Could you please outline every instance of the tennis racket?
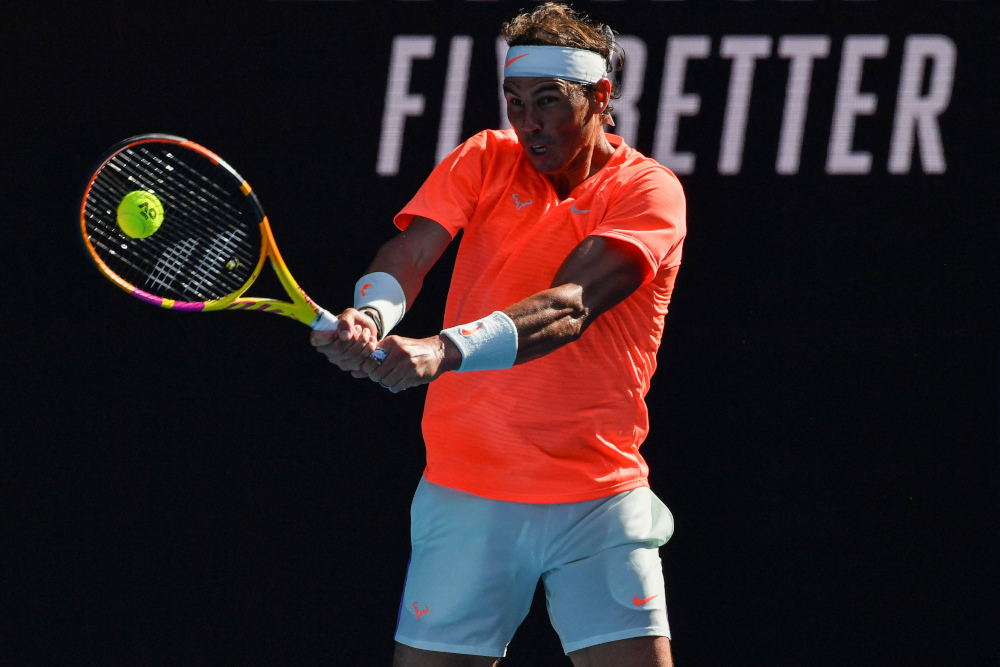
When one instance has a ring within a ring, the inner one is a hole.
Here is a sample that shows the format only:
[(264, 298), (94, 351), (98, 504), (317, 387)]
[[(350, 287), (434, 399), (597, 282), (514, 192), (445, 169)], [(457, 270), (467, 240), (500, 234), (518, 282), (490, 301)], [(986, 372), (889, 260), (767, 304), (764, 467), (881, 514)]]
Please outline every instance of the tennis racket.
[[(100, 271), (121, 289), (141, 300), (168, 309), (184, 311), (248, 310), (289, 316), (319, 331), (336, 329), (338, 319), (314, 303), (296, 283), (277, 249), (266, 215), (248, 183), (222, 159), (204, 147), (180, 137), (150, 133), (128, 139), (110, 149), (87, 184), (80, 211), (80, 222), (84, 245)], [(162, 220), (158, 229), (147, 238), (134, 238), (124, 233), (118, 224), (117, 209), (124, 196), (138, 190), (153, 194), (162, 203)], [(288, 295), (288, 301), (243, 296), (259, 275), (267, 258)]]

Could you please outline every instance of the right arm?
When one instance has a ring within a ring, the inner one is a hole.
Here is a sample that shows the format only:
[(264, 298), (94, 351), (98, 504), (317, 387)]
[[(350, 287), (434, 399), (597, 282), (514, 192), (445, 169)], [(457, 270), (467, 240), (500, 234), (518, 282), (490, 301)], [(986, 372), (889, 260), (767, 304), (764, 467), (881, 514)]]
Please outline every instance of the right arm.
[(441, 256), (453, 238), (442, 225), (427, 218), (415, 216), (407, 228), (382, 246), (366, 273), (379, 272), (389, 273), (399, 282), (404, 291), (407, 304), (412, 304), (422, 287), (424, 278)]
[[(422, 288), (424, 278), (443, 253), (453, 238), (442, 225), (427, 218), (415, 216), (406, 229), (385, 243), (379, 250), (366, 273), (383, 272), (390, 274), (398, 281), (404, 292), (407, 306), (411, 306)], [(377, 342), (377, 331), (371, 318), (349, 307), (338, 316), (338, 328), (333, 331), (313, 331), (310, 338), (312, 345), (332, 363), (358, 377), (366, 376), (360, 369), (361, 364), (375, 348)]]

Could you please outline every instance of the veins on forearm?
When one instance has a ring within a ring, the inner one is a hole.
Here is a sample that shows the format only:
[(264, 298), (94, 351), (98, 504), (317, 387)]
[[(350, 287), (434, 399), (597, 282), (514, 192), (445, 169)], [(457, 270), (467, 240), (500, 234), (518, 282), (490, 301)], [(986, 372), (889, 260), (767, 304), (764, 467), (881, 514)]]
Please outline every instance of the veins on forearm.
[(515, 304), (504, 311), (514, 322), (518, 332), (518, 351), (515, 363), (523, 363), (543, 356), (579, 338), (588, 325), (588, 309), (583, 305), (582, 286), (569, 284), (546, 290)]

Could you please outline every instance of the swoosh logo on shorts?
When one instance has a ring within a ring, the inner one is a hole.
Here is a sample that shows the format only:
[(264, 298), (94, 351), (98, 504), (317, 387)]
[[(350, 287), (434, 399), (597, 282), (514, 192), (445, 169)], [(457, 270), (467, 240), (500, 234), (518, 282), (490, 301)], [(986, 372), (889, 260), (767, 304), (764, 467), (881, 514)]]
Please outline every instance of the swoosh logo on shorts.
[(460, 329), (460, 333), (464, 336), (469, 336), (478, 331), (483, 325), (482, 321), (475, 324), (477, 325), (471, 327), (467, 326)]
[(530, 55), (526, 53), (511, 59), (505, 61), (505, 67), (509, 67), (512, 63), (522, 58), (528, 56), (526, 55)]
[(633, 604), (636, 606), (640, 606), (654, 599), (658, 595), (654, 595), (646, 598), (641, 599), (640, 600), (636, 594), (633, 599)]

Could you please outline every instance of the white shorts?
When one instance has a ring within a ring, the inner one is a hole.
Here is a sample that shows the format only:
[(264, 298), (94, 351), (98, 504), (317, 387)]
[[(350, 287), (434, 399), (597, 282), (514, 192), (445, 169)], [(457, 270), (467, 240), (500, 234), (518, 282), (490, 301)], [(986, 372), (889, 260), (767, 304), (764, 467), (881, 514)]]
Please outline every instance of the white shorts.
[(555, 504), (516, 503), (487, 499), (420, 480), (411, 508), (411, 554), (395, 637), (396, 641), (415, 648), (452, 653), (502, 657), (516, 629), (527, 615), (539, 577), (544, 582), (549, 616), (566, 653), (609, 641), (642, 636), (670, 636), (659, 548), (673, 533), (673, 519), (667, 507), (646, 487), (591, 501)]

